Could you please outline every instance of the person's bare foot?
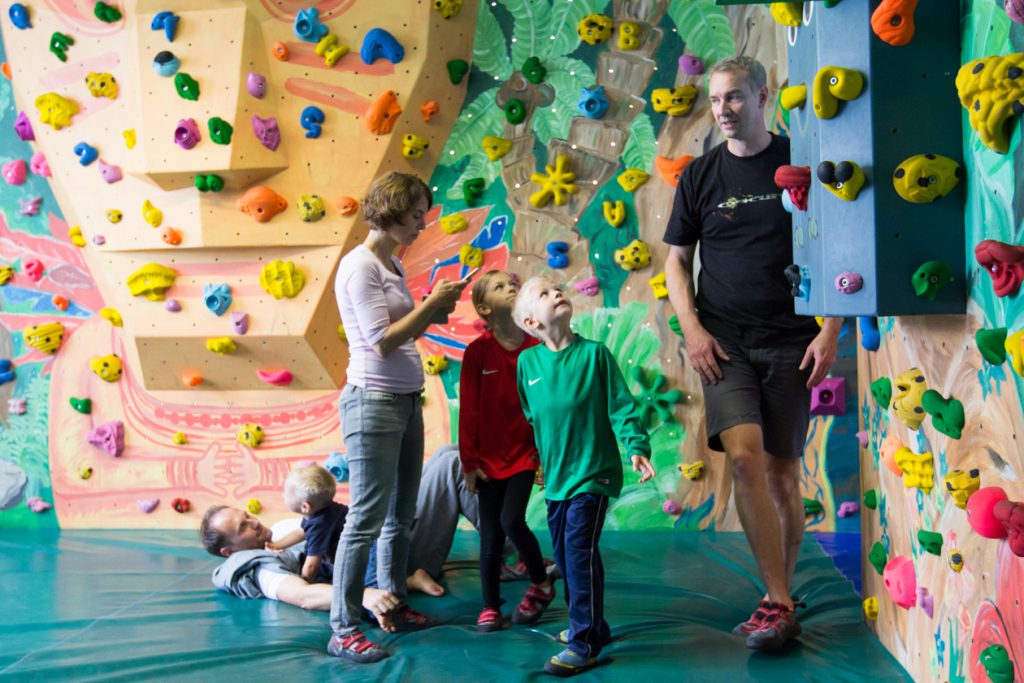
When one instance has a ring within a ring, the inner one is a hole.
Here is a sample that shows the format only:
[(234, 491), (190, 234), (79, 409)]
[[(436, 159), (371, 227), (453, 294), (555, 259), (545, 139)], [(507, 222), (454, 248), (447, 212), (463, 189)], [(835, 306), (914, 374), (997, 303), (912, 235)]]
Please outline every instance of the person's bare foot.
[(436, 597), (445, 595), (445, 589), (432, 578), (424, 569), (420, 568), (407, 578), (407, 589), (420, 592)]

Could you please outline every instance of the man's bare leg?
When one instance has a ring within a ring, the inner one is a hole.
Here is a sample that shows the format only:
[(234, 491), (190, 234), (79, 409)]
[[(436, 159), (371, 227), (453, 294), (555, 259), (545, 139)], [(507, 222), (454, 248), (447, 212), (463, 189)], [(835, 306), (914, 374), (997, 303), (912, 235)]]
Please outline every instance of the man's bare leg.
[(805, 528), (805, 517), (802, 498), (800, 494), (800, 479), (802, 471), (802, 459), (786, 459), (768, 456), (767, 476), (769, 491), (774, 503), (780, 523), (783, 560), (786, 571), (786, 585), (791, 586), (799, 551)]
[(421, 592), (435, 597), (439, 597), (445, 595), (445, 589), (432, 578), (426, 570), (419, 568), (407, 578), (407, 586), (408, 590)]

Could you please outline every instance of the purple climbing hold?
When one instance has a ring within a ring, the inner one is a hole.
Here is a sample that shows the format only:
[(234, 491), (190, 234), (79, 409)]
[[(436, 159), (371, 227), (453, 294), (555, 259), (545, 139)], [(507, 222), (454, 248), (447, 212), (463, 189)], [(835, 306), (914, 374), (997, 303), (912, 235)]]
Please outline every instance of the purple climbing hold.
[(201, 139), (201, 135), (196, 121), (192, 118), (179, 120), (174, 133), (174, 139), (175, 143), (185, 150), (189, 150), (195, 147)]
[(275, 117), (264, 118), (254, 115), (251, 118), (253, 131), (258, 140), (268, 149), (275, 152), (281, 141), (281, 135), (278, 123)]
[(120, 457), (124, 451), (125, 443), (125, 435), (123, 422), (117, 420), (105, 423), (97, 426), (90, 431), (87, 437), (89, 443), (98, 447), (110, 454), (116, 457)]
[(23, 141), (34, 141), (35, 139), (34, 132), (32, 128), (31, 123), (26, 115), (22, 110), (18, 115), (13, 126), (16, 134)]
[(248, 92), (253, 96), (261, 100), (265, 96), (267, 87), (266, 82), (266, 78), (261, 74), (254, 72), (249, 72), (246, 80)]
[(168, 299), (165, 303), (165, 309), (170, 312), (174, 313), (179, 312), (182, 310), (180, 302), (176, 299), (172, 298), (173, 299)]
[(123, 179), (123, 175), (121, 169), (115, 165), (105, 163), (101, 158), (98, 163), (101, 175), (105, 181), (109, 184), (115, 183)]

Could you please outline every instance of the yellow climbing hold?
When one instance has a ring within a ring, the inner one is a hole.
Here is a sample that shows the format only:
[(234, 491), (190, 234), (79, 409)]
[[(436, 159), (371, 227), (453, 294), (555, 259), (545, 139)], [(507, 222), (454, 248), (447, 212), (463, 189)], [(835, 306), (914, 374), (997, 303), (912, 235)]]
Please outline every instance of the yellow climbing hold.
[(114, 209), (110, 209), (105, 214), (107, 219), (110, 223), (115, 224), (119, 223), (123, 218), (123, 214), (120, 210)]
[(230, 337), (219, 337), (206, 340), (206, 347), (208, 350), (218, 354), (223, 355), (235, 352), (238, 349), (236, 344)]
[(136, 136), (136, 131), (133, 129), (125, 129), (122, 134), (127, 148), (131, 150), (135, 147), (137, 139)]
[(100, 310), (101, 317), (108, 321), (112, 326), (119, 327), (123, 327), (123, 320), (119, 311), (112, 307), (107, 307)]
[(276, 299), (280, 299), (284, 297), (293, 298), (301, 291), (305, 283), (304, 275), (295, 266), (293, 262), (276, 260), (265, 265), (261, 271), (260, 282), (262, 288)]
[(486, 155), (490, 161), (495, 161), (499, 160), (512, 150), (512, 141), (500, 137), (492, 136), (485, 136), (482, 141), (482, 145)]
[(770, 6), (770, 11), (771, 15), (776, 22), (784, 26), (791, 27), (797, 27), (801, 25), (803, 12), (803, 0), (796, 2), (772, 2)]
[(802, 107), (806, 103), (807, 93), (807, 88), (806, 84), (801, 84), (790, 86), (783, 89), (780, 93), (780, 104), (785, 110), (790, 110)]
[(448, 234), (455, 234), (467, 230), (469, 226), (468, 221), (465, 216), (460, 213), (456, 213), (445, 217), (441, 217), (439, 222), (442, 231)]
[(123, 366), (122, 362), (118, 356), (114, 354), (109, 354), (105, 356), (96, 356), (91, 358), (89, 362), (89, 367), (98, 377), (107, 382), (116, 382), (121, 378), (123, 371)]
[(39, 111), (41, 123), (49, 125), (57, 130), (70, 125), (72, 117), (80, 111), (77, 103), (56, 93), (47, 93), (36, 98), (35, 105)]
[(436, 376), (445, 370), (448, 366), (447, 359), (442, 355), (428, 356), (423, 362), (423, 369), (426, 374)]
[(596, 45), (605, 42), (610, 39), (612, 33), (613, 21), (609, 16), (598, 14), (591, 14), (584, 17), (578, 22), (577, 29), (578, 34), (581, 40), (591, 45)]
[(873, 621), (877, 621), (879, 610), (879, 602), (877, 597), (871, 596), (863, 600), (863, 610), (866, 618)]
[(98, 73), (94, 72), (90, 72), (85, 77), (85, 83), (92, 96), (97, 98), (104, 97), (111, 99), (116, 99), (118, 92), (118, 85), (113, 75), (105, 72)]
[(567, 195), (578, 193), (578, 189), (574, 184), (576, 175), (568, 170), (570, 158), (564, 155), (558, 155), (553, 169), (551, 165), (545, 165), (547, 175), (534, 172), (531, 176), (531, 182), (541, 186), (541, 189), (530, 196), (529, 201), (533, 207), (538, 208), (546, 206), (553, 198), (556, 205), (561, 206), (567, 204)]
[(6, 265), (2, 265), (0, 268), (0, 286), (4, 285), (13, 277), (14, 273), (13, 267)]
[(50, 355), (55, 354), (61, 345), (64, 331), (64, 326), (58, 322), (51, 322), (26, 327), (23, 331), (23, 339), (26, 344), (46, 354)]
[(934, 460), (933, 455), (930, 451), (916, 456), (908, 447), (900, 447), (895, 454), (895, 462), (903, 472), (903, 483), (906, 488), (917, 488), (926, 494), (930, 493), (934, 485)]
[(180, 432), (176, 432), (172, 438), (172, 442), (176, 445), (185, 445), (187, 442), (187, 437), (184, 433)]
[(262, 509), (261, 502), (257, 499), (254, 498), (247, 501), (247, 509), (250, 514), (257, 515), (261, 513)]
[(466, 244), (461, 247), (458, 255), (460, 263), (470, 268), (475, 268), (482, 265), (484, 253), (482, 248), (472, 246), (471, 244)]
[(1024, 80), (1021, 76), (1024, 65), (1024, 53), (1015, 53), (1002, 56), (997, 55), (967, 62), (961, 66), (955, 79), (955, 83), (962, 106), (967, 109), (969, 124), (976, 131), (984, 144), (995, 151), (1004, 154), (1008, 152), (1011, 135), (1016, 127), (1009, 125), (1009, 119), (1018, 114), (1024, 101)]
[(254, 448), (258, 447), (264, 439), (264, 431), (261, 425), (253, 423), (245, 423), (238, 433), (237, 440), (244, 445)]
[(68, 230), (68, 235), (73, 245), (77, 247), (82, 248), (86, 246), (86, 241), (82, 233), (81, 227), (77, 226), (74, 226)]
[(667, 280), (666, 272), (663, 272), (648, 280), (648, 285), (652, 288), (653, 294), (656, 299), (664, 299), (668, 297)]
[(428, 141), (423, 137), (410, 133), (402, 137), (402, 153), (405, 158), (410, 159), (418, 159), (422, 157), (429, 145)]
[(348, 45), (340, 42), (337, 36), (333, 34), (327, 34), (317, 43), (314, 51), (317, 56), (324, 57), (325, 64), (328, 68), (332, 68), (341, 57), (348, 53), (350, 49)]
[(605, 220), (613, 227), (619, 227), (625, 219), (626, 213), (624, 201), (618, 199), (616, 202), (606, 201), (603, 202), (603, 212)]
[(923, 394), (929, 389), (925, 378), (919, 369), (911, 368), (895, 378), (893, 382), (893, 393), (892, 408), (898, 419), (910, 429), (917, 430), (927, 414), (922, 405)]
[(674, 88), (660, 88), (653, 91), (651, 97), (652, 106), (655, 112), (666, 113), (674, 117), (690, 114), (699, 91), (694, 85), (685, 85)]
[(639, 25), (633, 22), (626, 22), (619, 23), (618, 48), (625, 51), (637, 50), (640, 46), (640, 35), (641, 31)]
[(634, 192), (650, 178), (650, 174), (635, 168), (629, 168), (617, 177), (617, 181), (623, 189), (629, 192)]
[(692, 481), (698, 480), (704, 473), (705, 469), (705, 463), (701, 459), (692, 463), (677, 465), (682, 476)]
[(348, 342), (347, 335), (344, 328), (343, 324), (338, 324), (338, 334), (339, 338), (342, 342), (346, 343)]
[(1004, 347), (1013, 370), (1020, 376), (1024, 376), (1024, 328), (1012, 334), (1008, 335), (1004, 342)]
[(624, 269), (628, 271), (636, 270), (646, 267), (650, 264), (650, 255), (648, 246), (643, 241), (636, 239), (621, 249), (615, 251), (615, 261)]
[(132, 296), (143, 296), (152, 301), (164, 301), (166, 290), (173, 285), (176, 277), (176, 271), (157, 263), (148, 263), (128, 277), (127, 284)]
[(154, 228), (158, 227), (161, 225), (163, 217), (162, 211), (154, 206), (149, 200), (145, 200), (142, 209), (143, 219)]
[(863, 89), (863, 76), (859, 71), (841, 67), (827, 66), (820, 69), (815, 76), (812, 88), (814, 112), (819, 119), (832, 119), (838, 111), (839, 100), (849, 101), (858, 98)]

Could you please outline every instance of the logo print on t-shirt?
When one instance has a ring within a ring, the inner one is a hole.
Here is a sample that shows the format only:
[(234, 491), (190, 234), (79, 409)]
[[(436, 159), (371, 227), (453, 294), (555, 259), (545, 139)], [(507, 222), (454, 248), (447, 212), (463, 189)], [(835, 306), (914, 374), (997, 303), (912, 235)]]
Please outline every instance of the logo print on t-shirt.
[(764, 201), (769, 201), (778, 199), (782, 196), (778, 193), (773, 194), (751, 195), (747, 195), (739, 197), (732, 197), (716, 206), (720, 209), (735, 209), (738, 205)]
[(483, 375), (489, 375), (494, 374), (498, 372), (498, 370), (491, 370), (485, 369), (481, 371)]

